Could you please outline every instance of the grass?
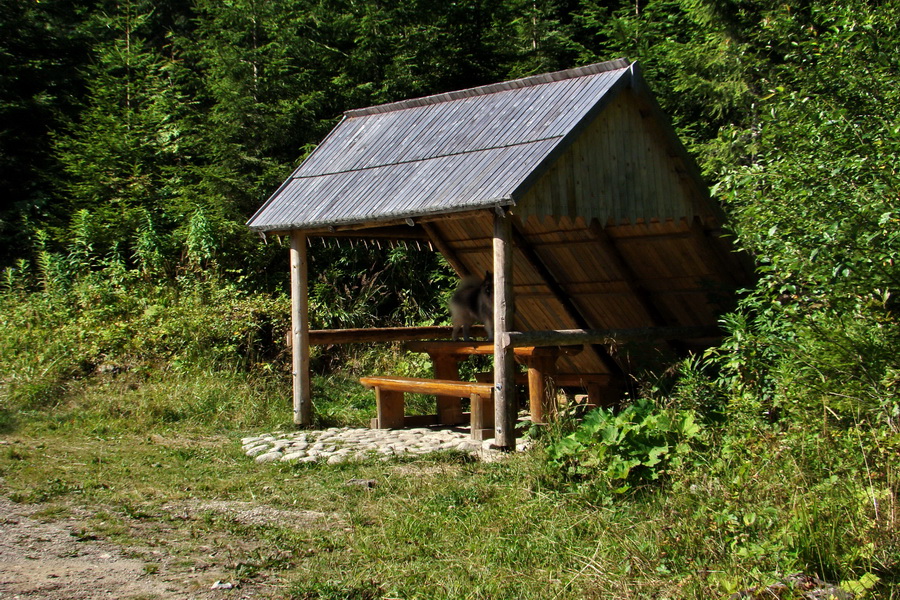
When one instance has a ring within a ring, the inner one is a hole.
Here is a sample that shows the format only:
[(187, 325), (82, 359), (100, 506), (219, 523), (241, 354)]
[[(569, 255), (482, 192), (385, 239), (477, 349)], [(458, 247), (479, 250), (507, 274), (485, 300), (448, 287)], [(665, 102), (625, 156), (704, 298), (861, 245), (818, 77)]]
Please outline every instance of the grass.
[[(375, 597), (485, 598), (490, 597), (547, 598), (581, 589), (590, 578), (579, 574), (583, 562), (595, 552), (594, 543), (605, 535), (604, 514), (576, 511), (553, 494), (529, 490), (533, 461), (521, 456), (501, 465), (472, 464), (452, 455), (408, 462), (354, 464), (342, 467), (260, 467), (239, 453), (236, 441), (228, 436), (187, 437), (126, 434), (107, 438), (85, 438), (68, 432), (39, 438), (17, 437), (12, 440), (19, 456), (4, 456), (0, 465), (14, 501), (55, 506), (89, 507), (97, 511), (85, 526), (91, 537), (111, 540), (126, 547), (168, 548), (190, 564), (203, 551), (229, 555), (222, 566), (236, 579), (251, 579), (263, 572), (275, 572), (287, 582), (289, 597), (330, 597), (323, 592), (338, 594), (371, 593)], [(325, 513), (332, 518), (325, 526), (295, 529), (291, 523), (243, 524), (222, 513), (199, 510), (185, 520), (172, 520), (166, 508), (172, 505), (201, 507), (208, 500), (258, 503), (277, 510), (307, 510)], [(376, 479), (378, 485), (372, 490), (343, 485), (350, 478)]]
[[(81, 383), (45, 409), (15, 412), (0, 435), (0, 471), (4, 494), (17, 502), (37, 505), (45, 521), (80, 514), (80, 540), (108, 540), (145, 561), (148, 576), (158, 572), (163, 559), (172, 570), (210, 572), (248, 586), (267, 584), (270, 597), (305, 599), (341, 598), (520, 599), (585, 598), (722, 598), (799, 569), (845, 580), (850, 573), (877, 572), (885, 584), (867, 593), (870, 598), (897, 598), (888, 581), (897, 564), (896, 508), (888, 505), (897, 481), (858, 481), (826, 464), (833, 474), (811, 482), (809, 468), (799, 464), (790, 436), (759, 434), (754, 447), (732, 449), (720, 456), (698, 455), (695, 463), (661, 485), (603, 497), (560, 479), (548, 466), (539, 444), (531, 453), (510, 456), (500, 463), (480, 463), (452, 453), (388, 462), (373, 461), (335, 465), (257, 464), (240, 452), (240, 436), (289, 427), (289, 387), (283, 376), (253, 377), (236, 372), (199, 371), (155, 377), (122, 374)], [(315, 381), (319, 425), (366, 423), (373, 410), (371, 395), (351, 380), (334, 377)], [(870, 482), (887, 495), (877, 518), (871, 514)], [(345, 485), (349, 479), (375, 479), (374, 488)], [(782, 458), (754, 463), (752, 455)], [(860, 554), (851, 565), (847, 547)]]

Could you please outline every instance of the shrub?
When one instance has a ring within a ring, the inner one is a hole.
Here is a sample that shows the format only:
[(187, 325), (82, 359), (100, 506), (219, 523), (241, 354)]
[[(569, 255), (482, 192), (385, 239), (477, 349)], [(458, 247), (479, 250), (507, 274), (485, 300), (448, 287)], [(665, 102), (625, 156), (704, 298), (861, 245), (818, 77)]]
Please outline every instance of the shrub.
[(680, 466), (691, 449), (691, 442), (697, 440), (701, 430), (692, 411), (658, 407), (650, 399), (640, 399), (618, 413), (602, 408), (589, 412), (574, 432), (550, 444), (547, 449), (550, 462), (570, 481), (584, 482), (593, 487), (602, 495), (610, 491), (620, 493), (658, 480), (670, 469)]

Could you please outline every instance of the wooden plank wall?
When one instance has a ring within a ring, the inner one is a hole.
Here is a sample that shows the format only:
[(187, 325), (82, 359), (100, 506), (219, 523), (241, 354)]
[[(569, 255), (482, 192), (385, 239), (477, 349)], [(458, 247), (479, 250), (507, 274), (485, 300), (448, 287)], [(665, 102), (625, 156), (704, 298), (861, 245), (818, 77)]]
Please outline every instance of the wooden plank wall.
[(642, 221), (703, 217), (700, 198), (704, 192), (689, 178), (666, 137), (652, 119), (642, 115), (636, 97), (628, 90), (616, 98), (526, 194), (517, 204), (517, 215), (523, 220), (533, 216), (580, 217), (590, 222), (593, 218), (604, 224), (636, 223)]

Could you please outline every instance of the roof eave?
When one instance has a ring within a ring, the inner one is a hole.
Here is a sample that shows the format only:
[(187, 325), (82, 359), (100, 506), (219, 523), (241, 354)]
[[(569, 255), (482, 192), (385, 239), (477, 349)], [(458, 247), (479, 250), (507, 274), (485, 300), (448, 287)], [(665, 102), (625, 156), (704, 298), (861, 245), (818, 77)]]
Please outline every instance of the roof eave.
[(498, 207), (505, 207), (514, 206), (516, 202), (512, 196), (492, 199), (481, 202), (447, 208), (438, 208), (422, 211), (407, 211), (363, 217), (361, 216), (343, 219), (336, 219), (313, 221), (301, 223), (286, 223), (257, 226), (248, 223), (248, 227), (254, 231), (266, 233), (300, 230), (306, 231), (332, 228), (375, 225), (391, 222), (428, 217), (434, 217), (443, 215), (454, 216), (463, 213), (481, 210), (492, 210)]

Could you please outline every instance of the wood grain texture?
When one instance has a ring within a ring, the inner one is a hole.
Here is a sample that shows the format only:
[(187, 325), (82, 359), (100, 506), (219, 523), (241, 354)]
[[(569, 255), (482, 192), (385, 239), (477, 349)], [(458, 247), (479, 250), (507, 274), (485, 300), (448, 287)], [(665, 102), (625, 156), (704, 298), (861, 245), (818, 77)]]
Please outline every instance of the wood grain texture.
[(308, 309), (308, 276), (306, 236), (301, 231), (292, 232), (290, 255), (291, 290), (292, 354), (293, 420), (296, 425), (307, 426), (312, 424), (312, 407), (309, 366), (310, 352)]
[(440, 395), (458, 395), (467, 397), (474, 393), (486, 395), (491, 393), (493, 386), (488, 383), (469, 382), (420, 378), (416, 378), (389, 376), (360, 377), (360, 383), (366, 387), (392, 391)]

